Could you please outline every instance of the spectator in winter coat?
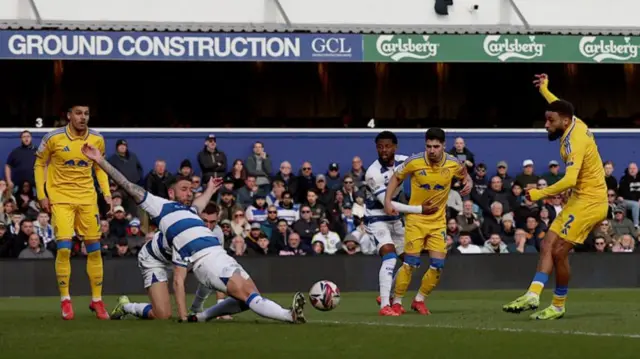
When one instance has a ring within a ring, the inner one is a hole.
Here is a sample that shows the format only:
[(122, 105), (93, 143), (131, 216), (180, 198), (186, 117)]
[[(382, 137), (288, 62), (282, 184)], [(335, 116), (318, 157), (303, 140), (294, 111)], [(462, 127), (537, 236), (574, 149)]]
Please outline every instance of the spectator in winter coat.
[[(340, 189), (342, 180), (339, 170), (339, 165), (335, 162), (330, 164), (327, 172), (325, 176), (326, 186), (329, 190), (336, 190)], [(320, 175), (317, 176), (320, 177)], [(317, 182), (317, 177), (316, 180)]]
[(227, 157), (225, 153), (217, 148), (217, 142), (214, 133), (206, 137), (204, 149), (198, 154), (198, 161), (203, 178), (203, 183), (208, 183), (210, 176), (219, 177), (224, 177), (227, 170)]
[(490, 205), (494, 202), (498, 202), (502, 204), (504, 213), (508, 213), (512, 211), (509, 201), (510, 193), (504, 189), (503, 184), (502, 178), (498, 176), (491, 177), (490, 187), (486, 189), (480, 198), (476, 203), (480, 206), (484, 213), (491, 213)]
[(327, 177), (321, 174), (316, 177), (316, 190), (318, 197), (318, 202), (326, 208), (328, 208), (332, 203), (335, 197), (335, 191), (330, 188), (327, 183)]
[(500, 233), (502, 228), (502, 224), (501, 223), (503, 214), (503, 208), (501, 202), (493, 202), (490, 207), (491, 211), (490, 215), (485, 216), (484, 221), (482, 225), (482, 231), (484, 238), (488, 238), (494, 233)]
[(255, 175), (248, 175), (245, 181), (245, 186), (244, 186), (236, 191), (237, 197), (237, 203), (241, 205), (246, 208), (252, 204), (254, 200), (254, 196), (258, 193), (259, 189)]
[(280, 171), (276, 175), (274, 180), (282, 180), (285, 186), (285, 190), (291, 193), (294, 199), (298, 199), (297, 194), (298, 185), (296, 176), (292, 174), (292, 165), (287, 161), (285, 161), (280, 164)]
[(318, 221), (312, 218), (312, 213), (311, 208), (307, 205), (302, 206), (300, 211), (301, 215), (301, 218), (293, 224), (293, 230), (300, 235), (301, 240), (306, 244), (310, 245), (313, 237), (319, 230)]
[(292, 229), (288, 227), (287, 222), (283, 219), (279, 219), (276, 225), (276, 229), (272, 233), (270, 240), (270, 246), (272, 251), (278, 253), (285, 248), (288, 244), (288, 240), (289, 236), (293, 233)]
[(365, 178), (366, 170), (363, 166), (363, 163), (360, 157), (355, 156), (352, 161), (352, 166), (351, 170), (347, 174), (353, 178), (355, 182), (355, 186), (362, 189), (365, 185)]
[(253, 155), (247, 158), (245, 165), (248, 175), (252, 175), (256, 177), (256, 182), (259, 188), (263, 190), (267, 194), (270, 190), (270, 178), (272, 171), (272, 165), (271, 160), (264, 150), (264, 145), (260, 142), (255, 142), (253, 149)]
[(461, 232), (465, 232), (469, 235), (472, 240), (473, 244), (484, 244), (484, 238), (482, 234), (480, 229), (481, 223), (477, 216), (473, 211), (473, 202), (470, 200), (468, 200), (463, 203), (463, 211), (457, 217), (457, 222)]
[(549, 171), (542, 176), (546, 181), (548, 186), (550, 186), (556, 183), (561, 179), (564, 177), (564, 173), (562, 173), (558, 170), (560, 169), (558, 161), (552, 160), (551, 162), (550, 160), (548, 167), (549, 167)]
[(625, 209), (621, 207), (617, 207), (614, 211), (614, 218), (612, 222), (612, 226), (614, 231), (618, 236), (628, 234), (634, 237), (636, 236), (635, 229), (632, 222), (627, 218), (625, 216)]
[(311, 247), (300, 241), (300, 236), (296, 233), (292, 233), (288, 239), (288, 245), (282, 250), (279, 253), (280, 256), (303, 256), (312, 254)]
[(624, 201), (626, 208), (631, 210), (633, 223), (634, 227), (639, 227), (640, 223), (640, 177), (638, 173), (638, 168), (636, 163), (630, 163), (625, 174), (620, 180), (618, 194)]
[(605, 181), (608, 189), (612, 189), (616, 191), (618, 191), (618, 183), (617, 179), (613, 176), (614, 169), (614, 165), (612, 161), (606, 161), (604, 164), (605, 177)]
[(475, 164), (475, 158), (473, 153), (467, 148), (464, 139), (461, 137), (456, 138), (454, 143), (454, 147), (450, 149), (449, 153), (465, 164), (469, 173), (473, 173), (473, 171)]
[(244, 186), (247, 176), (247, 171), (242, 160), (236, 159), (233, 163), (232, 167), (229, 173), (226, 174), (225, 178), (225, 182), (230, 180), (233, 185), (232, 190), (236, 191)]
[(155, 163), (154, 169), (148, 174), (145, 180), (145, 189), (154, 195), (167, 199), (169, 198), (168, 193), (168, 189), (174, 177), (166, 170), (166, 162), (163, 160), (157, 160)]
[(130, 182), (138, 184), (143, 180), (143, 168), (138, 158), (135, 153), (129, 151), (127, 141), (123, 139), (119, 139), (116, 143), (116, 152), (108, 158), (108, 162), (125, 176)]
[(23, 249), (20, 253), (18, 257), (20, 259), (53, 259), (54, 257), (50, 251), (45, 248), (40, 238), (36, 233), (32, 233), (28, 239), (28, 244), (27, 248)]
[(485, 243), (482, 249), (483, 253), (491, 254), (500, 253), (505, 254), (503, 253), (508, 253), (507, 245), (503, 243), (499, 234), (493, 233)]
[(504, 189), (508, 191), (510, 190), (512, 185), (513, 185), (514, 180), (508, 173), (508, 165), (506, 161), (500, 161), (497, 165), (497, 169), (496, 176), (500, 177), (502, 179), (503, 187)]
[(515, 177), (515, 183), (518, 183), (523, 189), (534, 188), (538, 180), (538, 176), (534, 172), (534, 162), (528, 158), (527, 160), (523, 161), (523, 166), (522, 164), (523, 169), (522, 173)]

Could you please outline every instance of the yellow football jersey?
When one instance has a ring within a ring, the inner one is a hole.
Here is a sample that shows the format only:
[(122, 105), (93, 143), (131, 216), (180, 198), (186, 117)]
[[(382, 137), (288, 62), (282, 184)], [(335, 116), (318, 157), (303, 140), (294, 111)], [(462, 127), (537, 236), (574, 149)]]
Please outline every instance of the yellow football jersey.
[(530, 194), (533, 201), (563, 192), (572, 188), (572, 199), (584, 201), (588, 203), (607, 202), (607, 189), (602, 161), (593, 135), (583, 121), (574, 117), (571, 125), (565, 132), (560, 141), (561, 145), (560, 153), (566, 167), (565, 176), (558, 182), (542, 190), (532, 190)]
[(104, 171), (82, 154), (81, 149), (84, 144), (88, 143), (99, 149), (104, 155), (105, 147), (104, 138), (96, 131), (88, 129), (86, 135), (79, 137), (74, 137), (67, 126), (52, 131), (43, 137), (42, 141), (36, 153), (36, 160), (34, 168), (37, 193), (39, 199), (48, 197), (51, 204), (97, 204), (97, 197), (92, 172), (94, 168), (100, 186), (105, 196), (110, 196), (108, 177)]
[[(593, 135), (586, 124), (575, 115), (571, 125), (565, 132), (560, 141), (561, 146), (560, 153), (566, 167), (565, 176), (558, 182), (542, 190), (534, 189), (530, 191), (530, 197), (534, 201), (572, 189), (572, 200), (586, 200), (585, 205), (591, 203), (607, 203), (607, 189), (602, 160)], [(558, 97), (551, 93), (545, 85), (540, 88), (541, 95), (550, 103), (557, 101)]]
[(445, 153), (441, 162), (437, 164), (430, 163), (426, 156), (426, 152), (421, 152), (410, 157), (402, 164), (395, 169), (395, 174), (399, 179), (403, 180), (411, 175), (411, 194), (409, 204), (419, 206), (426, 201), (430, 201), (432, 205), (437, 207), (438, 211), (434, 214), (429, 215), (415, 214), (407, 214), (407, 219), (424, 221), (429, 222), (440, 221), (446, 224), (446, 208), (453, 178), (463, 179), (466, 175), (466, 168), (454, 157)]

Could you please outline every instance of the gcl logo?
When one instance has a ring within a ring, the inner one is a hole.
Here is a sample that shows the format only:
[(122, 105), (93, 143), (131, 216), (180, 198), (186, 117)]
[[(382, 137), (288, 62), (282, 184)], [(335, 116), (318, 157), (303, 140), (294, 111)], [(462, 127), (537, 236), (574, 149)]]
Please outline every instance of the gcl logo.
[(350, 46), (346, 43), (347, 38), (316, 38), (312, 41), (311, 45), (313, 52), (312, 56), (317, 57), (352, 57), (352, 50)]

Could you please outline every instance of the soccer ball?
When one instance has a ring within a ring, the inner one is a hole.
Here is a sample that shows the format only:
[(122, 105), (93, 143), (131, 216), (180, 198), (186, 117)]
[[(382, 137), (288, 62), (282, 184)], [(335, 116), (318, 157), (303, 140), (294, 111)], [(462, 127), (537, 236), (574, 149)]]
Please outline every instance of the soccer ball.
[(321, 311), (330, 311), (337, 307), (340, 302), (340, 291), (336, 284), (327, 280), (322, 280), (315, 283), (310, 290), (309, 295), (310, 301), (314, 308)]

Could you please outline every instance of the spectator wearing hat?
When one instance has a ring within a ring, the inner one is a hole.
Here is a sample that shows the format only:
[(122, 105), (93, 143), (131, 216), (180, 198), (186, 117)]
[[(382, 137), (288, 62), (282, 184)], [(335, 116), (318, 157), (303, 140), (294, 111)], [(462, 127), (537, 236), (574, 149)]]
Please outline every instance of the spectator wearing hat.
[(496, 176), (500, 177), (502, 180), (503, 186), (507, 191), (510, 190), (514, 180), (508, 173), (508, 165), (506, 161), (499, 161), (496, 167)]
[(192, 175), (193, 177), (194, 172), (193, 167), (190, 160), (188, 159), (184, 159), (180, 164), (177, 175), (183, 177), (187, 178), (191, 178)]
[(624, 207), (619, 206), (614, 209), (614, 218), (611, 222), (612, 227), (614, 231), (617, 236), (629, 234), (635, 237), (636, 235), (634, 226), (632, 221), (625, 216), (626, 211)]
[(360, 247), (358, 242), (354, 236), (350, 235), (348, 235), (342, 240), (341, 247), (338, 251), (337, 254), (355, 255), (359, 253), (360, 253)]
[(245, 212), (245, 216), (248, 222), (252, 224), (255, 223), (261, 224), (267, 220), (267, 207), (266, 198), (264, 194), (258, 191), (253, 197), (253, 203), (249, 206), (247, 208)]
[(327, 181), (327, 177), (321, 174), (316, 176), (316, 190), (318, 197), (318, 202), (327, 208), (331, 205), (334, 199), (334, 195), (335, 191), (330, 188)]
[(225, 219), (220, 222), (220, 227), (222, 231), (224, 238), (223, 249), (228, 250), (233, 239), (235, 235), (234, 234), (231, 227), (231, 222), (229, 219)]
[(308, 162), (304, 162), (300, 170), (300, 174), (297, 178), (297, 198), (295, 202), (300, 203), (306, 202), (307, 193), (309, 189), (315, 188), (315, 176), (313, 173), (312, 163)]
[[(231, 192), (232, 193), (234, 193), (235, 189), (235, 185), (234, 180), (231, 176), (227, 175), (223, 178), (223, 184), (221, 189), (225, 189)], [(218, 203), (220, 202), (220, 197), (218, 196), (217, 204)]]
[(138, 218), (134, 218), (129, 221), (127, 232), (127, 241), (132, 254), (137, 254), (140, 249), (141, 249), (145, 242), (145, 235), (140, 228), (141, 224), (140, 220)]
[(233, 185), (233, 190), (235, 191), (241, 188), (245, 185), (245, 181), (247, 177), (247, 171), (242, 160), (236, 159), (233, 163), (232, 167), (229, 173), (227, 173), (226, 178), (231, 178)]
[(235, 200), (233, 191), (232, 191), (227, 188), (220, 189), (220, 204), (219, 202), (220, 209), (219, 220), (233, 220), (235, 213), (243, 210), (242, 206), (238, 205)]
[(485, 163), (479, 163), (475, 168), (473, 176), (473, 188), (471, 194), (472, 199), (477, 203), (487, 188), (489, 183), (487, 177), (487, 169)]
[(296, 176), (292, 172), (292, 167), (291, 163), (287, 161), (284, 161), (280, 164), (279, 171), (275, 176), (275, 180), (281, 180), (284, 184), (285, 190), (292, 194), (294, 199), (297, 198), (297, 191), (298, 185)]
[(559, 162), (555, 160), (551, 160), (548, 165), (549, 171), (544, 174), (543, 173), (542, 179), (543, 177), (546, 181), (548, 186), (550, 186), (556, 183), (561, 179), (564, 177), (564, 173), (560, 173), (560, 167)]
[(341, 241), (339, 236), (336, 232), (330, 231), (330, 224), (328, 220), (325, 219), (320, 221), (319, 232), (314, 235), (311, 242), (311, 245), (318, 241), (322, 242), (324, 247), (324, 253), (332, 255), (336, 253), (341, 247)]
[(126, 216), (125, 209), (121, 206), (115, 206), (114, 209), (113, 219), (110, 222), (110, 236), (117, 238), (126, 238), (127, 234), (127, 229), (130, 222), (125, 218)]
[(116, 140), (116, 152), (108, 158), (108, 162), (125, 176), (130, 182), (138, 184), (143, 180), (143, 168), (136, 154), (129, 150), (127, 141), (123, 139)]
[(163, 160), (156, 160), (154, 168), (147, 176), (145, 180), (145, 189), (154, 195), (167, 199), (169, 198), (168, 193), (168, 189), (170, 185), (173, 180), (173, 176), (166, 170), (166, 162)]
[[(336, 190), (340, 189), (342, 180), (340, 176), (339, 167), (338, 163), (334, 162), (329, 165), (325, 178), (326, 186), (332, 190)], [(316, 180), (317, 182), (317, 177)]]
[(198, 153), (198, 160), (204, 183), (208, 183), (210, 177), (223, 177), (227, 170), (227, 158), (226, 154), (218, 149), (216, 137), (213, 133), (206, 137), (203, 150)]
[(262, 142), (257, 141), (253, 147), (253, 154), (246, 159), (245, 164), (248, 174), (255, 176), (258, 187), (266, 193), (270, 192), (270, 178), (272, 171), (272, 165), (271, 160), (265, 150)]
[(262, 234), (264, 237), (264, 234), (261, 229), (261, 224), (256, 222), (251, 224), (250, 230), (248, 234), (244, 239), (248, 249), (255, 251), (260, 251), (260, 248), (258, 244), (258, 241)]
[(523, 167), (522, 173), (515, 177), (515, 183), (519, 184), (522, 188), (526, 190), (526, 189), (535, 188), (539, 177), (534, 173), (534, 163), (532, 159), (528, 159), (523, 161), (522, 167)]
[(257, 184), (257, 180), (255, 176), (250, 174), (246, 177), (244, 186), (236, 191), (237, 197), (237, 203), (245, 208), (249, 206), (253, 203), (255, 195), (259, 192), (259, 188)]
[(514, 218), (511, 213), (505, 213), (502, 218), (502, 230), (500, 236), (503, 242), (508, 245), (514, 242), (514, 237), (516, 229)]

